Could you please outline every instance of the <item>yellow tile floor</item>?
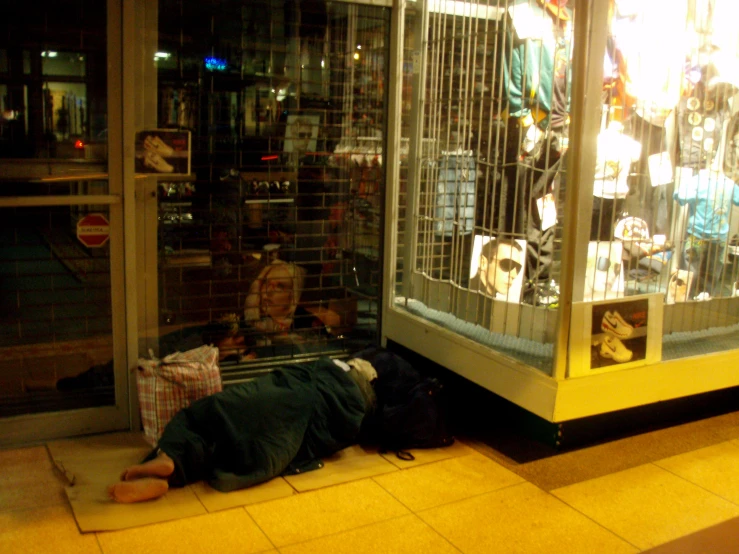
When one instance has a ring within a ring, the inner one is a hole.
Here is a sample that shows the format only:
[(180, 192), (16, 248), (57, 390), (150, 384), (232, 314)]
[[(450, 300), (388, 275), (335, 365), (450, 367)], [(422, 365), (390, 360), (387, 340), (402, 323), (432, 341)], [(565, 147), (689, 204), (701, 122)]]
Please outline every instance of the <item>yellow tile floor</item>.
[(370, 461), (357, 448), (344, 453), (316, 473), (317, 481), (295, 481), (290, 496), (225, 509), (209, 506), (202, 515), (117, 531), (81, 533), (45, 446), (0, 451), (0, 551), (4, 554), (25, 553), (220, 553), (396, 553), (548, 553), (637, 553), (739, 516), (739, 440), (729, 440), (703, 448), (546, 491), (462, 442), (444, 451), (421, 451), (413, 464), (387, 458)]

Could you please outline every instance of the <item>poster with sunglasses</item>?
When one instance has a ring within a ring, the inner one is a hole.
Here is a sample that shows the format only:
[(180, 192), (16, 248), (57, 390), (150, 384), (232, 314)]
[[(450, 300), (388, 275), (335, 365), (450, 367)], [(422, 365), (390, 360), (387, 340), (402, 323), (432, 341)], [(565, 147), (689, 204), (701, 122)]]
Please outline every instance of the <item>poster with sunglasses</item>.
[(284, 144), (284, 152), (289, 153), (298, 153), (303, 155), (307, 152), (315, 152), (317, 148), (317, 141), (321, 117), (318, 115), (307, 115), (288, 115), (287, 120)]
[(584, 294), (583, 301), (602, 300), (623, 296), (624, 288), (623, 253), (623, 246), (621, 242), (612, 241), (591, 241), (588, 246), (588, 252), (585, 276)]
[(661, 361), (662, 331), (662, 305), (664, 297), (658, 293), (612, 300), (573, 303), (571, 332), (569, 377), (572, 377), (636, 367)]
[(470, 291), (479, 292), (496, 299), (514, 303), (521, 303), (522, 291), (524, 280), (526, 241), (521, 239), (514, 239), (481, 235), (476, 235), (474, 239), (470, 269)]

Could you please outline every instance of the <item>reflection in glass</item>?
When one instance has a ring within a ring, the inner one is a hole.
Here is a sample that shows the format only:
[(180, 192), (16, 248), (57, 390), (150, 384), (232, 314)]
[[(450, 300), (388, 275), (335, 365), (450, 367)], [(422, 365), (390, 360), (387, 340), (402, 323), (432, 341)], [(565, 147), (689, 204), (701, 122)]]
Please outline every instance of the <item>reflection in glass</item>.
[[(5, 208), (0, 211), (0, 326), (0, 417), (4, 416), (89, 406), (113, 404), (112, 328), (109, 248), (107, 243), (98, 248), (87, 248), (77, 237), (77, 222), (87, 214), (87, 208), (69, 207), (46, 208)], [(107, 219), (107, 211), (95, 211)]]
[(82, 160), (89, 159), (98, 160), (106, 158), (107, 128), (107, 27), (106, 2), (90, 2), (83, 0), (68, 0), (56, 2), (25, 1), (22, 13), (0, 20), (0, 74), (3, 78), (0, 100), (0, 158), (49, 158)]

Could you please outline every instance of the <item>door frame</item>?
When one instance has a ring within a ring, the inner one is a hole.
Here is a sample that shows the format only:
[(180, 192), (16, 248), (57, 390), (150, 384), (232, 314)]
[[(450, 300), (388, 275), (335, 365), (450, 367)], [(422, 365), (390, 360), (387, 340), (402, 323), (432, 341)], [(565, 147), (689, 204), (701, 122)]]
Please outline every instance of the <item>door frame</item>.
[(137, 285), (141, 280), (140, 270), (137, 266), (136, 206), (135, 197), (136, 182), (134, 171), (135, 82), (137, 47), (134, 38), (144, 31), (137, 27), (136, 5), (141, 1), (107, 0), (107, 63), (108, 165), (107, 174), (79, 175), (60, 177), (69, 181), (108, 180), (108, 195), (15, 197), (0, 198), (0, 207), (45, 206), (105, 205), (109, 208), (110, 234), (111, 303), (115, 396), (115, 404), (110, 406), (21, 415), (0, 419), (0, 447), (16, 446), (81, 435), (134, 429), (140, 426), (134, 371), (139, 353)]

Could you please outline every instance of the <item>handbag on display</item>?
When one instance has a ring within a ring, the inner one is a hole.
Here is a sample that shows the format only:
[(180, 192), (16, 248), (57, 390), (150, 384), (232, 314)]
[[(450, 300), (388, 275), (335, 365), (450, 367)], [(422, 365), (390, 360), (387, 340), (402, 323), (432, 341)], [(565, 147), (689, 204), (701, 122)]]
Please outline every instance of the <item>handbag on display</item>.
[(150, 359), (139, 358), (136, 379), (142, 422), (144, 429), (145, 440), (153, 446), (157, 443), (166, 425), (178, 411), (188, 406), (196, 400), (222, 390), (222, 383), (218, 362), (219, 348), (208, 345), (204, 345), (185, 352), (176, 352), (158, 360), (150, 350)]

